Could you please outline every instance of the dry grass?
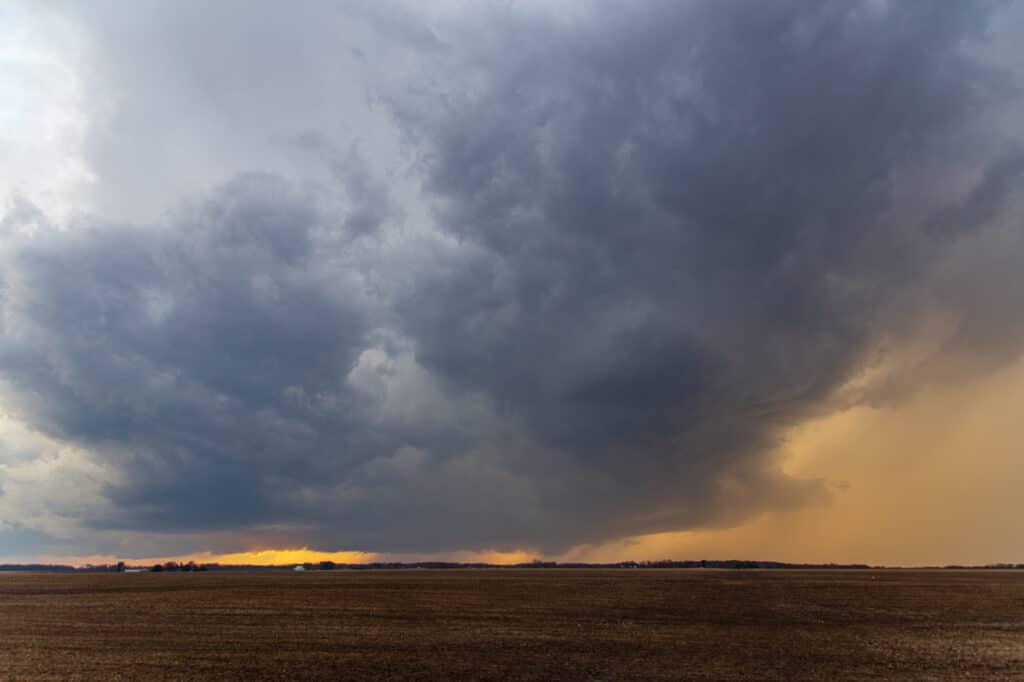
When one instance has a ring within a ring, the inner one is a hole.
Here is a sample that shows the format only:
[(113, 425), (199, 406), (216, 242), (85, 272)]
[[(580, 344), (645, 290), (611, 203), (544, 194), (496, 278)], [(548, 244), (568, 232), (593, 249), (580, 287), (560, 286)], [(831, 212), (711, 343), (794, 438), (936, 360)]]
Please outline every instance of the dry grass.
[(1024, 679), (1024, 572), (597, 570), (409, 571), (382, 572), (134, 574), (0, 574), (0, 679), (447, 679), (786, 679), (829, 680), (879, 678), (907, 680)]

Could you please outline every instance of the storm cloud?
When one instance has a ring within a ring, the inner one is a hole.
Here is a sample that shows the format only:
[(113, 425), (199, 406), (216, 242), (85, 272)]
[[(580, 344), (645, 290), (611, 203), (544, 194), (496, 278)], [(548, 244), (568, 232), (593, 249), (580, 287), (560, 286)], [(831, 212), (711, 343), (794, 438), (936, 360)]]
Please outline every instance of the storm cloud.
[[(82, 110), (90, 122), (79, 153), (96, 177), (89, 203), (62, 224), (49, 220), (44, 198), (12, 198), (0, 228), (0, 396), (4, 412), (30, 430), (77, 449), (97, 470), (92, 503), (48, 525), (1, 506), (8, 535), (94, 538), (120, 531), (209, 539), (221, 551), (262, 544), (402, 552), (529, 548), (548, 553), (633, 535), (735, 523), (760, 512), (826, 503), (827, 481), (792, 479), (779, 466), (787, 431), (808, 419), (865, 402), (901, 400), (938, 376), (923, 368), (956, 365), (987, 373), (1020, 357), (1024, 333), (1015, 295), (1020, 289), (1021, 226), (1013, 219), (1021, 185), (1018, 61), (998, 26), (1012, 10), (994, 3), (715, 1), (496, 5), (424, 10), (403, 4), (164, 3), (56, 5), (47, 9), (79, 30), (86, 65)], [(920, 363), (891, 366), (899, 350), (927, 345)]]

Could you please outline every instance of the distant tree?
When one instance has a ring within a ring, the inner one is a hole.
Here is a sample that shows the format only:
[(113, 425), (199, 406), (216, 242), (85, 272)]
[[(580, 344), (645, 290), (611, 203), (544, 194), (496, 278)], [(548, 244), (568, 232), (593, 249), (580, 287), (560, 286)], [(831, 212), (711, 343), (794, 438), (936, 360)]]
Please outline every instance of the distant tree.
[(152, 572), (164, 572), (164, 566), (158, 563), (153, 565), (151, 569)]
[(320, 570), (333, 570), (337, 567), (333, 561), (326, 560), (328, 561), (321, 561), (319, 565)]
[(126, 568), (125, 564), (123, 561), (119, 561), (116, 565), (116, 571), (119, 572), (124, 572)]

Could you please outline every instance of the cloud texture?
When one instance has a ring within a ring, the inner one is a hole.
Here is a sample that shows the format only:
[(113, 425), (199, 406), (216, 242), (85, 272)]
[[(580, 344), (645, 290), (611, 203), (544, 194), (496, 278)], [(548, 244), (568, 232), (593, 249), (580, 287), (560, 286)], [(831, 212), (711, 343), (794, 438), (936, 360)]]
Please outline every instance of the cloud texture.
[[(427, 11), (403, 4), (164, 3), (57, 5), (46, 10), (77, 29), (84, 47), (82, 115), (91, 122), (78, 153), (95, 175), (90, 199), (66, 223), (54, 224), (41, 198), (10, 200), (0, 245), (0, 405), (19, 428), (73, 452), (94, 471), (75, 511), (26, 513), (0, 495), (0, 535), (74, 551), (142, 551), (148, 533), (189, 548), (229, 551), (256, 545), (401, 552), (533, 548), (548, 552), (640, 534), (734, 523), (761, 511), (824, 503), (826, 481), (793, 479), (780, 469), (787, 431), (807, 420), (857, 405), (899, 401), (933, 381), (1002, 367), (1021, 355), (1024, 321), (1017, 308), (1021, 230), (1014, 218), (1024, 166), (1016, 127), (1018, 60), (1008, 34), (1016, 11), (988, 3), (721, 1), (699, 2), (443, 5)], [(32, 479), (27, 468), (57, 456), (0, 450), (0, 476), (46, 491), (53, 469)]]

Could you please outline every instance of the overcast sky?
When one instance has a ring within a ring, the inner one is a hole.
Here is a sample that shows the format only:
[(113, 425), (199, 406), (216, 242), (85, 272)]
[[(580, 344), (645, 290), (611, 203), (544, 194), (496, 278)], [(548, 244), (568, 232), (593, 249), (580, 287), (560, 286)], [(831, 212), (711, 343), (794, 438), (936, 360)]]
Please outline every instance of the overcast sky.
[(1022, 84), (1024, 9), (1004, 3), (864, 0), (538, 1), (13, 1), (0, 5), (0, 559), (192, 556), (297, 548), (387, 556), (532, 556), (616, 559), (708, 556), (890, 563), (1023, 561), (1024, 429), (1011, 417), (1024, 408), (1024, 273)]

